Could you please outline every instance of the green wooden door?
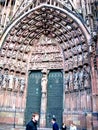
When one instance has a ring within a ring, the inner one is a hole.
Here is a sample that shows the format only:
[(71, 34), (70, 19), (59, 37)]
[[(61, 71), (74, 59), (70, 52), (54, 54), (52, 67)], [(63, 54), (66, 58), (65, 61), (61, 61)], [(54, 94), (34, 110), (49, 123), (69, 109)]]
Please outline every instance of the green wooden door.
[(42, 75), (41, 71), (30, 71), (28, 77), (28, 82), (27, 97), (26, 104), (25, 117), (25, 121), (26, 125), (27, 123), (31, 118), (32, 113), (34, 112), (38, 112), (40, 115), (40, 111), (41, 97), (41, 79)]
[(48, 82), (47, 95), (47, 119), (46, 121), (47, 127), (51, 127), (52, 126), (51, 122), (51, 118), (54, 116), (55, 116), (59, 125), (60, 128), (62, 121), (63, 104), (63, 75), (62, 71), (58, 70), (54, 71), (50, 71), (48, 78)]

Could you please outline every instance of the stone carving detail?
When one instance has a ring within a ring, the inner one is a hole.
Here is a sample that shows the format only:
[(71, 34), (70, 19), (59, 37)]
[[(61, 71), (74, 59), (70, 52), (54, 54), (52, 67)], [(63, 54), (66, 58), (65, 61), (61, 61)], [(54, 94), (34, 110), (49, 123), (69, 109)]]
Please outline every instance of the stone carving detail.
[(16, 57), (17, 51), (13, 51), (12, 58), (15, 59)]
[(74, 89), (78, 89), (79, 87), (79, 74), (77, 70), (74, 70), (73, 74), (74, 78), (73, 77), (74, 81), (73, 80), (74, 83)]
[(20, 92), (24, 93), (22, 92), (24, 92), (25, 84), (25, 78), (23, 76), (20, 80)]
[(90, 86), (90, 70), (89, 66), (84, 65), (83, 69), (84, 67), (84, 86), (85, 88), (89, 88)]
[(2, 69), (0, 67), (0, 87), (1, 89), (4, 77), (2, 73)]
[(85, 52), (83, 55), (83, 62), (84, 64), (88, 64), (88, 52)]
[(17, 75), (14, 79), (14, 91), (17, 92), (19, 87), (19, 79)]
[(74, 64), (73, 63), (73, 68), (77, 68), (78, 64), (77, 66), (78, 58), (77, 60), (77, 56), (76, 54), (73, 58)]
[(85, 51), (87, 51), (88, 47), (87, 44), (83, 44), (82, 46), (82, 50)]
[(0, 53), (1, 56), (4, 57), (6, 52), (5, 48), (4, 50), (3, 48)]
[(15, 45), (11, 43), (10, 42), (9, 49), (10, 50), (12, 50), (13, 49)]
[(14, 79), (13, 70), (9, 76), (8, 75), (9, 79), (8, 78), (9, 81), (8, 90), (12, 90), (14, 85)]
[(70, 70), (69, 75), (69, 90), (73, 90), (74, 85), (73, 82), (73, 74)]
[(77, 53), (77, 47), (75, 47), (77, 46), (73, 47), (72, 51), (75, 56)]
[(68, 73), (65, 73), (65, 80), (64, 81), (65, 91), (68, 91), (69, 89), (69, 84), (68, 86), (69, 81), (69, 77)]
[(65, 71), (68, 71), (68, 60), (66, 60), (65, 63)]
[(79, 72), (79, 88), (82, 89), (84, 88), (84, 70), (82, 68), (78, 68)]
[(68, 59), (68, 55), (67, 51), (64, 51), (65, 57), (67, 59)]
[(7, 53), (6, 57), (9, 58), (12, 56), (12, 51), (9, 50)]
[(79, 54), (78, 57), (78, 66), (82, 66), (83, 62), (83, 58), (82, 54)]
[(48, 81), (47, 76), (48, 72), (47, 69), (43, 69), (42, 72), (43, 76), (42, 74), (41, 85), (42, 90), (41, 103), (41, 110), (40, 121), (40, 125), (43, 126), (43, 121), (47, 122), (46, 121), (46, 117), (45, 119), (46, 116), (46, 114), (47, 104), (46, 106), (47, 102), (47, 83)]
[(78, 45), (77, 48), (78, 53), (81, 53), (82, 51), (81, 45)]
[(69, 58), (73, 55), (72, 54), (71, 50), (67, 50), (66, 53), (65, 57), (66, 55), (67, 57), (65, 58)]
[(74, 71), (65, 72), (65, 82), (64, 80), (65, 84), (64, 82), (65, 87), (65, 91), (69, 91), (67, 90), (72, 91), (74, 89), (79, 89), (80, 90), (86, 88), (90, 88), (90, 67), (86, 65), (83, 66), (85, 67), (80, 67), (77, 69), (72, 70)]
[(71, 70), (73, 69), (73, 59), (71, 57), (68, 61), (68, 65), (70, 71)]
[(62, 53), (60, 53), (60, 49), (56, 44), (57, 41), (53, 40), (55, 39), (50, 39), (50, 38), (43, 35), (42, 35), (38, 41), (35, 41), (32, 47), (32, 53), (30, 61), (31, 65), (30, 63), (30, 69), (38, 69), (36, 68), (41, 69), (49, 67), (47, 68), (49, 69), (54, 68), (58, 69), (63, 68), (63, 64), (62, 59), (63, 61), (62, 57), (63, 57)]
[(4, 75), (4, 77), (2, 85), (2, 89), (7, 89), (7, 88), (9, 85), (9, 79), (8, 74), (8, 70), (5, 70)]
[(44, 73), (41, 81), (42, 91), (42, 93), (46, 94), (47, 90), (47, 83), (48, 79), (47, 81), (47, 75), (45, 74)]

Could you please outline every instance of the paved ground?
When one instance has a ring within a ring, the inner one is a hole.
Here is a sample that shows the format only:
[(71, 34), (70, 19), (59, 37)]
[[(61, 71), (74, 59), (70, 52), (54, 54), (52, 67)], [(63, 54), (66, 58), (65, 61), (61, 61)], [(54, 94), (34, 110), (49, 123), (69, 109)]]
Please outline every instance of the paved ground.
[[(15, 126), (15, 129), (13, 125), (1, 125), (0, 123), (0, 130), (25, 130), (25, 127), (21, 126)], [(38, 130), (51, 130), (53, 129), (47, 128), (38, 128)]]
[[(0, 124), (0, 130), (25, 130), (25, 126), (19, 126), (9, 125), (5, 124), (7, 125), (3, 124)], [(52, 130), (52, 128), (38, 128), (38, 130)], [(69, 130), (69, 128), (66, 129)], [(78, 130), (80, 130), (79, 128)], [(15, 128), (14, 129), (14, 127), (15, 127)]]

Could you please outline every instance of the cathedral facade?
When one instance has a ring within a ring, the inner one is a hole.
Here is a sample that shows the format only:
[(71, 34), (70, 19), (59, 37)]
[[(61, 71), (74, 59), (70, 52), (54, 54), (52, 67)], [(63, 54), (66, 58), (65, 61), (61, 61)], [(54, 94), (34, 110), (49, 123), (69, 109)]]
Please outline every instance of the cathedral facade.
[(0, 124), (25, 125), (31, 118), (32, 112), (39, 112), (40, 118), (38, 125), (42, 128), (51, 128), (51, 118), (55, 116), (57, 120), (60, 127), (63, 121), (69, 127), (71, 123), (74, 123), (79, 129), (98, 130), (98, 1), (96, 0), (0, 0)]

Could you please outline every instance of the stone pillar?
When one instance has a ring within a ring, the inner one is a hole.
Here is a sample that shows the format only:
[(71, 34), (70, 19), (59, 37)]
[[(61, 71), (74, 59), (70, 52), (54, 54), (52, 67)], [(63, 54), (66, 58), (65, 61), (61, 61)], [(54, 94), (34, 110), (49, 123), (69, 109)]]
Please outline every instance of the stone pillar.
[(40, 127), (44, 128), (45, 126), (46, 128), (46, 116), (47, 102), (47, 81), (48, 81), (47, 77), (48, 75), (47, 70), (44, 71), (43, 69), (42, 74), (43, 74), (42, 77), (41, 84), (42, 92), (41, 90), (42, 94), (41, 99), (41, 104), (40, 117)]

